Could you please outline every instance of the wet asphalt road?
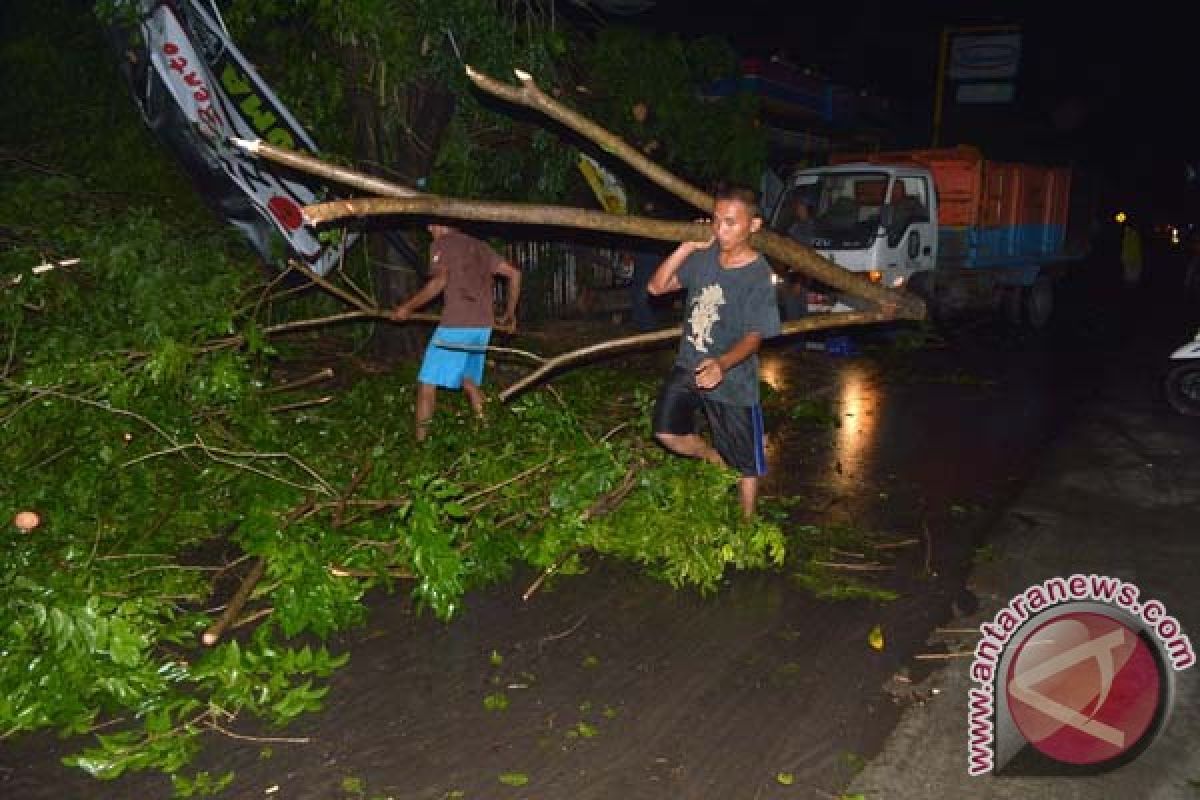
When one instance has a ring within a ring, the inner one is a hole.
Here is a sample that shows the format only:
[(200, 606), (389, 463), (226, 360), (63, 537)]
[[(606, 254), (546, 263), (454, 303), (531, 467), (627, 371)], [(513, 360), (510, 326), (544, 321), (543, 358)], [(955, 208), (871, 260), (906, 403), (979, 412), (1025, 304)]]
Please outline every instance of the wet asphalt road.
[[(460, 617), (447, 626), (415, 613), (400, 597), (378, 597), (367, 628), (346, 634), (333, 648), (351, 652), (351, 664), (334, 676), (325, 711), (303, 718), (283, 735), (310, 738), (306, 744), (211, 741), (196, 768), (238, 772), (230, 797), (289, 798), (647, 798), (822, 797), (836, 795), (894, 727), (903, 703), (883, 689), (897, 671), (909, 668), (933, 628), (950, 622), (972, 554), (1054, 436), (1094, 391), (1094, 367), (1112, 338), (1085, 334), (1104, 327), (1083, 319), (1072, 322), (1071, 335), (1038, 344), (1019, 340), (1000, 327), (986, 327), (937, 347), (906, 353), (877, 336), (856, 335), (860, 356), (838, 357), (777, 343), (764, 358), (764, 378), (777, 389), (766, 492), (796, 498), (789, 526), (842, 524), (907, 546), (897, 548), (892, 568), (869, 579), (901, 593), (897, 601), (823, 601), (798, 587), (790, 572), (734, 575), (714, 598), (674, 591), (621, 566), (597, 564), (589, 575), (565, 580), (521, 602), (530, 575), (472, 596)], [(73, 750), (48, 737), (34, 737), (7, 747), (0, 757), (0, 796), (10, 798), (170, 796), (162, 779), (135, 777), (104, 785), (55, 764), (57, 755)], [(801, 398), (828, 403), (837, 424), (782, 424), (782, 416)], [(509, 699), (506, 711), (488, 711), (483, 698), (500, 691)], [(886, 637), (882, 651), (869, 646), (867, 633), (878, 624)], [(520, 789), (499, 782), (503, 773), (522, 773), (529, 783)]]

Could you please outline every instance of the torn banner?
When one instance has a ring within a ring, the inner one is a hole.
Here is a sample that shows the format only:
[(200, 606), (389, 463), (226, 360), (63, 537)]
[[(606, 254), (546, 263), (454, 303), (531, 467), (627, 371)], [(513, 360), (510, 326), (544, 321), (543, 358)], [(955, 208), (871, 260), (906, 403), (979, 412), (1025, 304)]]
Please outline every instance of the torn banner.
[(303, 224), (301, 207), (324, 199), (325, 187), (311, 177), (295, 175), (246, 155), (228, 143), (229, 137), (265, 140), (277, 145), (316, 154), (317, 146), (233, 44), (214, 7), (207, 7), (197, 0), (136, 0), (140, 23), (140, 37), (125, 29), (121, 45), (125, 70), (146, 123), (181, 161), (210, 205), (248, 238), (252, 246), (265, 259), (275, 263), (282, 254), (280, 244), (320, 275), (326, 274), (337, 261), (339, 248), (326, 246)]

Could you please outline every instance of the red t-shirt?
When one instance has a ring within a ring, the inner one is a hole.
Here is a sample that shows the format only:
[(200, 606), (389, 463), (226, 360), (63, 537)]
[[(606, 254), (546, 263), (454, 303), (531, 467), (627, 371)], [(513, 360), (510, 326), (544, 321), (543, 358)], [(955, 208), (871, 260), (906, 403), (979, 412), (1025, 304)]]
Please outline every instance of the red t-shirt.
[(433, 240), (430, 251), (431, 275), (446, 273), (446, 283), (443, 293), (443, 307), (440, 324), (450, 327), (492, 327), (494, 323), (494, 285), (493, 270), (504, 260), (486, 244), (464, 233), (453, 230)]

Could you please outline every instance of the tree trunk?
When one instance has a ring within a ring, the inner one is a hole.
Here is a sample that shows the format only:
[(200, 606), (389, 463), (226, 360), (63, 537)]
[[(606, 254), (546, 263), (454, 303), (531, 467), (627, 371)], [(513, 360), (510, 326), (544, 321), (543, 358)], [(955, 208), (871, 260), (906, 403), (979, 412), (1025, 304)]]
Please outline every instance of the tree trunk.
[[(392, 116), (382, 116), (386, 162), (401, 180), (411, 185), (421, 185), (430, 172), (454, 111), (453, 97), (441, 88), (424, 82), (411, 82), (402, 86), (399, 93), (403, 96), (394, 100), (394, 107), (405, 109), (399, 120)], [(388, 248), (388, 259), (376, 262), (375, 279), (377, 295), (385, 307), (391, 307), (417, 290), (427, 269), (424, 263), (412, 264), (412, 270), (403, 268), (404, 260), (396, 248)], [(424, 333), (409, 326), (387, 326), (384, 330), (377, 329), (374, 341), (377, 353), (384, 357), (419, 354), (424, 345)], [(399, 232), (410, 250), (419, 253), (424, 249), (421, 238), (413, 229)]]
[[(384, 68), (368, 49), (356, 42), (349, 42), (342, 48), (346, 79), (347, 106), (350, 111), (354, 157), (364, 173), (380, 177), (391, 174), (410, 184), (419, 184), (431, 169), (453, 113), (453, 97), (441, 88), (427, 83), (395, 83), (395, 88), (389, 87)], [(380, 307), (390, 308), (419, 288), (426, 266), (422, 263), (413, 263), (381, 234), (368, 233), (366, 244), (372, 267), (372, 277)], [(411, 326), (377, 326), (371, 341), (372, 354), (383, 359), (417, 355), (423, 347), (425, 334)], [(402, 238), (410, 252), (423, 252), (421, 238), (413, 229), (391, 233)]]
[[(711, 227), (702, 223), (675, 222), (629, 215), (620, 215), (562, 206), (460, 200), (432, 195), (421, 196), (360, 198), (333, 201), (305, 207), (304, 213), (306, 224), (320, 225), (345, 219), (393, 215), (420, 215), (482, 221), (585, 229), (666, 241), (704, 241), (712, 237)], [(751, 238), (752, 246), (798, 271), (827, 285), (897, 311), (896, 316), (913, 319), (924, 319), (925, 304), (913, 294), (880, 286), (823, 258), (812, 249), (793, 240), (767, 231), (760, 231)]]

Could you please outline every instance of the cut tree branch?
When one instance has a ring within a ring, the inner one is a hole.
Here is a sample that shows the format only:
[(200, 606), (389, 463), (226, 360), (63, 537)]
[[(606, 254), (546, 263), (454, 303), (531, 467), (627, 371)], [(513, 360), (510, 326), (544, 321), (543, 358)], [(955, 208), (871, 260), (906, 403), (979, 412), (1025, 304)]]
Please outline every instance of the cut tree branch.
[(332, 182), (382, 196), (401, 197), (414, 197), (422, 194), (417, 190), (356, 171), (334, 165), (303, 153), (272, 145), (262, 140), (248, 140), (231, 138), (230, 143), (244, 150), (248, 153), (301, 172), (323, 178)]
[(635, 216), (609, 214), (605, 212), (566, 206), (463, 200), (432, 195), (418, 197), (400, 198), (384, 197), (341, 199), (304, 207), (304, 218), (309, 225), (318, 226), (343, 219), (395, 215), (422, 215), (492, 222), (586, 229), (667, 241), (706, 241), (712, 237), (711, 227), (701, 223), (675, 222)]
[[(601, 357), (676, 341), (682, 334), (682, 328), (670, 328), (618, 339), (609, 340), (578, 349), (547, 359), (543, 365), (499, 392), (499, 400), (505, 402), (539, 382), (553, 372)], [(830, 328), (871, 324), (895, 319), (896, 315), (885, 311), (865, 311), (811, 315), (783, 324), (781, 336)]]
[(265, 562), (262, 558), (258, 558), (244, 579), (222, 614), (220, 618), (207, 629), (202, 636), (202, 643), (207, 646), (213, 646), (218, 642), (221, 636), (237, 618), (248, 599), (252, 591), (263, 575), (265, 570)]
[[(657, 185), (704, 212), (711, 213), (715, 203), (713, 196), (678, 178), (649, 159), (639, 150), (585, 116), (563, 105), (538, 88), (531, 75), (521, 70), (513, 70), (521, 85), (517, 88), (483, 74), (466, 64), (467, 77), (479, 88), (492, 95), (541, 113), (557, 121), (596, 144), (606, 152), (618, 158)], [(910, 293), (880, 287), (855, 274), (842, 269), (793, 239), (764, 229), (754, 236), (753, 246), (767, 255), (828, 285), (885, 306), (895, 304), (900, 310), (900, 316), (922, 320), (926, 314), (923, 301)], [(855, 279), (849, 282), (844, 281), (838, 273)]]
[[(711, 229), (700, 223), (674, 222), (559, 206), (459, 200), (421, 193), (407, 187), (326, 163), (317, 158), (258, 141), (232, 140), (258, 157), (351, 187), (375, 193), (382, 197), (335, 201), (305, 207), (305, 218), (311, 225), (321, 225), (351, 217), (408, 214), (530, 225), (583, 228), (645, 238), (673, 241), (704, 241), (711, 238)], [(909, 293), (882, 287), (823, 258), (810, 248), (787, 237), (761, 230), (752, 238), (752, 245), (769, 256), (826, 285), (886, 306), (897, 306), (896, 317), (918, 319), (925, 318), (924, 302)], [(711, 209), (711, 196), (703, 195), (709, 200), (701, 208)], [(619, 138), (605, 132), (616, 143)]]
[[(318, 226), (352, 217), (360, 218), (396, 215), (416, 215), (503, 223), (587, 229), (629, 236), (670, 241), (706, 241), (712, 237), (711, 227), (703, 223), (676, 222), (630, 215), (618, 215), (566, 206), (462, 200), (431, 195), (417, 197), (383, 197), (336, 200), (304, 207), (304, 218), (309, 225)], [(791, 239), (761, 230), (752, 237), (751, 245), (787, 264), (793, 269), (832, 287), (885, 306), (895, 306), (898, 313), (890, 317), (921, 319), (925, 316), (924, 304), (920, 299), (908, 293), (882, 287), (859, 274), (844, 269), (818, 255), (814, 250)]]
[(521, 84), (513, 86), (481, 73), (469, 65), (464, 65), (467, 76), (476, 86), (487, 93), (544, 114), (595, 143), (607, 152), (621, 159), (657, 185), (703, 211), (712, 212), (714, 199), (705, 192), (681, 179), (654, 163), (638, 150), (585, 116), (563, 105), (541, 91), (529, 74), (520, 70), (513, 70)]
[(290, 391), (334, 378), (334, 369), (326, 367), (306, 377), (265, 388), (260, 393), (266, 394)]

